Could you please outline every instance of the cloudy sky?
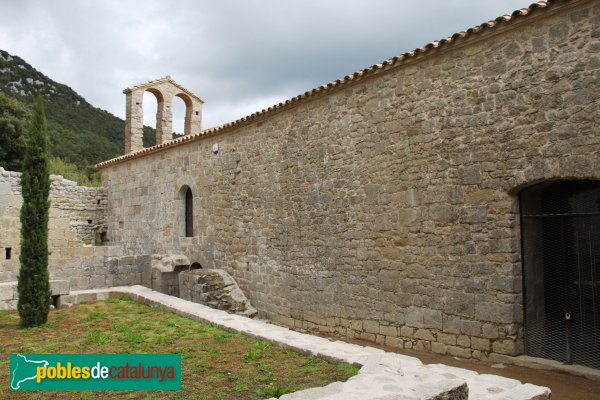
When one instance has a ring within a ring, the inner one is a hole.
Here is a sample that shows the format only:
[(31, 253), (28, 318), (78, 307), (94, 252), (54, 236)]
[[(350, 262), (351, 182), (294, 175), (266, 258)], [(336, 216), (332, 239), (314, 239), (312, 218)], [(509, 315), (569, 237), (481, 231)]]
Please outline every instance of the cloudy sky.
[[(174, 0), (1, 0), (0, 5), (0, 48), (21, 57), (54, 80), (68, 85), (94, 105), (123, 118), (125, 103), (124, 87), (169, 75), (205, 100), (203, 112), (204, 128), (231, 121), (383, 60), (529, 5), (531, 0), (332, 0), (285, 1), (281, 0), (224, 0), (218, 1)], [(183, 102), (174, 103), (175, 129), (182, 126)], [(155, 113), (156, 101), (147, 93), (145, 99), (145, 108)], [(145, 123), (154, 124), (152, 112), (145, 112)]]

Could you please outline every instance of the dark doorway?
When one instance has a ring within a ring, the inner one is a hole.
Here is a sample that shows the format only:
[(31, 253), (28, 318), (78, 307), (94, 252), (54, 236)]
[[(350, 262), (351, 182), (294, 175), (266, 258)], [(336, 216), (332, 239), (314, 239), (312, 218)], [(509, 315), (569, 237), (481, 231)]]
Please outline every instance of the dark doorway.
[(540, 357), (599, 368), (600, 362), (600, 181), (559, 181), (539, 184), (523, 190), (520, 194), (525, 312), (525, 354)]
[(189, 187), (186, 192), (185, 199), (185, 233), (186, 237), (193, 237), (193, 197), (192, 192)]

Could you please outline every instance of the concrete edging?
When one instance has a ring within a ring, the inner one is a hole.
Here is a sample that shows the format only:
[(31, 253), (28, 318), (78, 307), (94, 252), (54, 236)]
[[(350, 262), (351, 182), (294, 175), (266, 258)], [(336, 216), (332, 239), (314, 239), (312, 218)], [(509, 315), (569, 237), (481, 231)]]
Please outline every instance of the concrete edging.
[(550, 392), (548, 388), (522, 383), (516, 380), (438, 364), (425, 365), (416, 358), (388, 352), (371, 347), (336, 341), (290, 330), (267, 322), (225, 312), (154, 291), (142, 286), (134, 286), (78, 291), (60, 297), (59, 304), (74, 304), (125, 296), (148, 305), (155, 305), (183, 316), (258, 338), (270, 341), (280, 346), (335, 361), (343, 361), (361, 366), (359, 373), (345, 382), (335, 382), (324, 387), (313, 388), (281, 396), (281, 400), (335, 400), (439, 400), (538, 400), (549, 399)]

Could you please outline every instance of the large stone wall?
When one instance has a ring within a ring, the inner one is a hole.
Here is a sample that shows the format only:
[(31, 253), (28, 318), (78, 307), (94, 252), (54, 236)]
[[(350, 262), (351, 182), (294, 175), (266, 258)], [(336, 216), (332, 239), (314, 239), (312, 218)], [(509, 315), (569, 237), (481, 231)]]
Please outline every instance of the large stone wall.
[[(120, 247), (96, 246), (96, 234), (105, 233), (107, 228), (106, 215), (107, 193), (105, 188), (79, 187), (75, 182), (67, 180), (60, 176), (51, 175), (51, 179), (48, 244), (49, 248), (49, 270), (51, 279), (68, 281), (71, 290), (110, 286), (112, 280), (108, 276), (104, 263), (105, 257), (119, 255)], [(20, 209), (22, 202), (20, 179), (20, 173), (6, 171), (0, 167), (0, 247), (0, 282), (16, 282), (19, 270), (20, 238)], [(9, 249), (11, 259), (7, 259), (7, 249)]]
[[(224, 269), (234, 277), (261, 316), (288, 326), (367, 340), (388, 345), (479, 358), (494, 355), (515, 355), (522, 352), (522, 289), (518, 189), (543, 180), (600, 178), (599, 100), (600, 92), (600, 4), (595, 1), (566, 2), (516, 23), (476, 35), (381, 72), (282, 109), (189, 142), (102, 166), (103, 184), (108, 191), (108, 234), (111, 241), (122, 244), (127, 254), (180, 253), (205, 267)], [(190, 186), (194, 197), (194, 238), (184, 237), (184, 189)], [(214, 143), (219, 143), (218, 155), (210, 152)]]

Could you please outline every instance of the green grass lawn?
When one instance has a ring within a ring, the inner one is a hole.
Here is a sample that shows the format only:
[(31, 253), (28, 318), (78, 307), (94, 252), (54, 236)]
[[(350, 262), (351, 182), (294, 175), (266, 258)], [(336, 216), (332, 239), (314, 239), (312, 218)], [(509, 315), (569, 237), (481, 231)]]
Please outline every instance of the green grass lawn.
[[(51, 311), (48, 323), (38, 328), (20, 329), (18, 312), (0, 311), (0, 398), (21, 399), (193, 399), (205, 400), (216, 399), (255, 399), (266, 398), (311, 387), (322, 386), (334, 381), (343, 381), (357, 373), (357, 368), (347, 363), (331, 363), (313, 356), (307, 356), (274, 346), (269, 342), (255, 339), (206, 324), (195, 321), (123, 298), (94, 303), (77, 305), (71, 308)], [(178, 391), (77, 391), (39, 391), (22, 392), (9, 390), (9, 357), (11, 353), (171, 353), (182, 354), (182, 389)]]

